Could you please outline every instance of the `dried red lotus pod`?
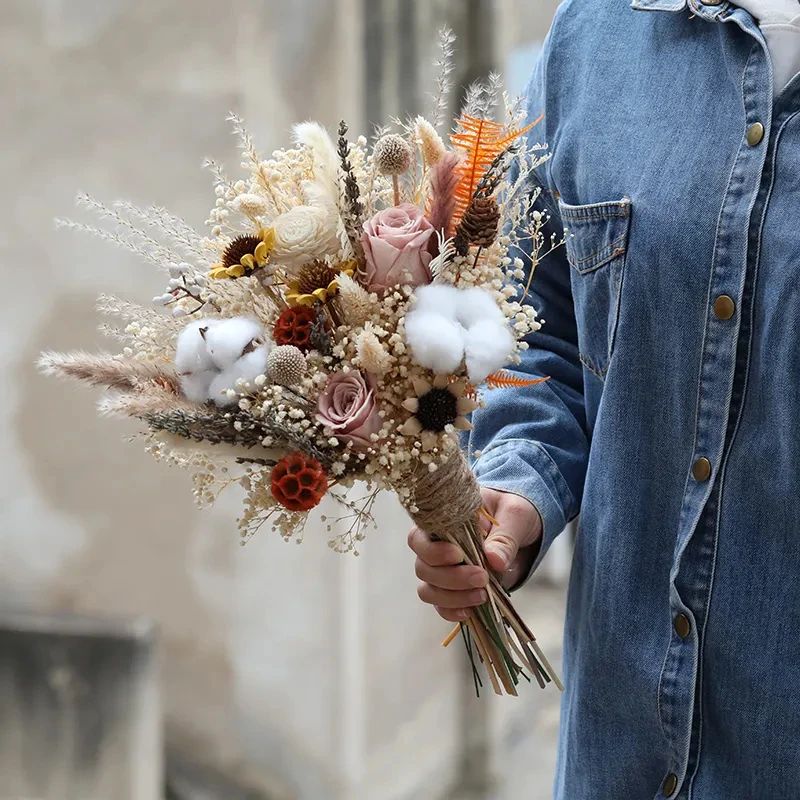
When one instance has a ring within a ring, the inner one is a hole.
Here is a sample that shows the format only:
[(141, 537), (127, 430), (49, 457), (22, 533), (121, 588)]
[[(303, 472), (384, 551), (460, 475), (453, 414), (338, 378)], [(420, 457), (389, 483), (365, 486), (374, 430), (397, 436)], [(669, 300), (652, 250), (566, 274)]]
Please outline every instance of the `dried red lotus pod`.
[(317, 320), (317, 312), (312, 308), (303, 306), (289, 307), (281, 313), (274, 325), (273, 338), (278, 345), (292, 345), (305, 352), (314, 348), (311, 341), (312, 333), (312, 327)]
[(271, 489), (273, 497), (286, 508), (292, 511), (308, 511), (317, 506), (328, 489), (328, 481), (326, 473), (319, 461), (298, 451), (285, 456), (273, 469), (271, 475)]

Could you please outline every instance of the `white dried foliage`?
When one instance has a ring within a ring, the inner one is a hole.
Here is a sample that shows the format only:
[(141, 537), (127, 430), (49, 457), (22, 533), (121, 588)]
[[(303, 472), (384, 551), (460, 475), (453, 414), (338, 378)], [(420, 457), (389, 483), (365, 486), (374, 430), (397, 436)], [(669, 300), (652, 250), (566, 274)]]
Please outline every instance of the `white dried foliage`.
[(384, 376), (393, 367), (393, 358), (384, 346), (379, 338), (373, 325), (369, 324), (358, 334), (356, 341), (356, 355), (358, 364), (366, 373), (380, 377)]
[(314, 176), (314, 182), (325, 192), (332, 202), (338, 203), (340, 192), (339, 169), (339, 160), (335, 145), (326, 129), (317, 122), (304, 122), (294, 126), (293, 132), (295, 141), (309, 148), (313, 154)]
[(446, 147), (441, 137), (431, 123), (423, 117), (419, 116), (415, 122), (415, 134), (422, 156), (425, 167), (430, 168), (439, 161), (446, 151)]
[(366, 290), (352, 278), (344, 273), (340, 273), (336, 278), (339, 285), (338, 301), (341, 307), (345, 323), (352, 328), (358, 328), (362, 326), (370, 319), (374, 312), (375, 304)]

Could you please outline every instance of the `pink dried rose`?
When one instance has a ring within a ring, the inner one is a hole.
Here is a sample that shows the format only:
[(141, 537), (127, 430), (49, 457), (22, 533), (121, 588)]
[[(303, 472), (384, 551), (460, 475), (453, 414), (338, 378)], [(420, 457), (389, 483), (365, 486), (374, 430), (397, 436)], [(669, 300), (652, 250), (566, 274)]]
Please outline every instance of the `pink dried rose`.
[(352, 441), (353, 447), (363, 449), (373, 444), (370, 436), (379, 432), (382, 426), (382, 420), (378, 413), (374, 389), (358, 371), (332, 373), (318, 399), (317, 421), (333, 431), (333, 435), (345, 442)]
[(429, 265), (432, 257), (429, 247), (429, 241), (434, 234), (434, 228), (417, 206), (407, 203), (381, 210), (365, 223), (362, 238), (367, 267), (367, 289), (371, 292), (382, 293), (399, 284), (415, 286), (431, 283)]

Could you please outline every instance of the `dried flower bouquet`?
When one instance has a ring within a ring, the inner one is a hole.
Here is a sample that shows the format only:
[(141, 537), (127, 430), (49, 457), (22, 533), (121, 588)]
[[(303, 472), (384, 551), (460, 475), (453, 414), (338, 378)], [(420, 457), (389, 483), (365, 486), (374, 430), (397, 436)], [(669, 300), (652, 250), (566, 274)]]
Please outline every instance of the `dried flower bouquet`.
[[(111, 223), (111, 228), (65, 222), (128, 248), (167, 273), (169, 282), (150, 308), (104, 296), (98, 307), (124, 324), (102, 330), (123, 343), (121, 355), (42, 354), (42, 369), (107, 388), (100, 405), (102, 413), (128, 415), (144, 422), (146, 445), (155, 457), (191, 470), (198, 502), (212, 502), (221, 488), (238, 481), (247, 495), (239, 525), (244, 543), (267, 522), (284, 537), (301, 539), (311, 512), (326, 494), (343, 507), (342, 519), (327, 524), (335, 551), (355, 551), (372, 521), (371, 510), (379, 490), (394, 491), (413, 519), (433, 536), (459, 544), (469, 562), (486, 567), (480, 516), (489, 517), (459, 441), (485, 390), (520, 391), (538, 382), (507, 373), (540, 325), (532, 305), (523, 303), (538, 259), (559, 242), (544, 240), (545, 218), (534, 210), (528, 176), (547, 156), (524, 135), (522, 105), (503, 96), (505, 123), (493, 120), (500, 97), (497, 79), (470, 89), (464, 111), (447, 140), (439, 133), (451, 70), (452, 34), (442, 33), (442, 75), (432, 121), (421, 117), (378, 132), (372, 146), (363, 136), (351, 141), (344, 121), (335, 140), (316, 122), (294, 126), (294, 146), (262, 159), (238, 116), (231, 117), (249, 174), (234, 182), (211, 160), (217, 198), (204, 237), (165, 209), (120, 203), (109, 208), (85, 195), (80, 200)], [(521, 676), (561, 685), (496, 576), (492, 576), (488, 601), (452, 634), (462, 633), (478, 689), (482, 661), (495, 692), (514, 694)], [(368, 488), (357, 500), (348, 490), (358, 482)]]

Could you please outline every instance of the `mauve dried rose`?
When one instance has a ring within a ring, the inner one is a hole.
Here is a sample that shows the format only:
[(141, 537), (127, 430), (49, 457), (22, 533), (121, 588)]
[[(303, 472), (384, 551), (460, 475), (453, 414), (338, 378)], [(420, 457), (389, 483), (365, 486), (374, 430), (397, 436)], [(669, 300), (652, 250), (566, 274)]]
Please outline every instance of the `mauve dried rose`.
[(406, 203), (380, 211), (364, 224), (362, 239), (367, 265), (367, 290), (381, 294), (392, 287), (402, 284), (416, 286), (432, 282), (429, 266), (432, 257), (429, 248), (429, 241), (434, 232), (433, 225), (425, 218), (421, 209), (414, 205)]
[(336, 372), (330, 376), (323, 392), (319, 395), (317, 418), (319, 422), (332, 430), (335, 436), (346, 442), (352, 441), (354, 447), (362, 449), (372, 444), (370, 437), (381, 429), (382, 421), (377, 409), (374, 390), (359, 372)]

